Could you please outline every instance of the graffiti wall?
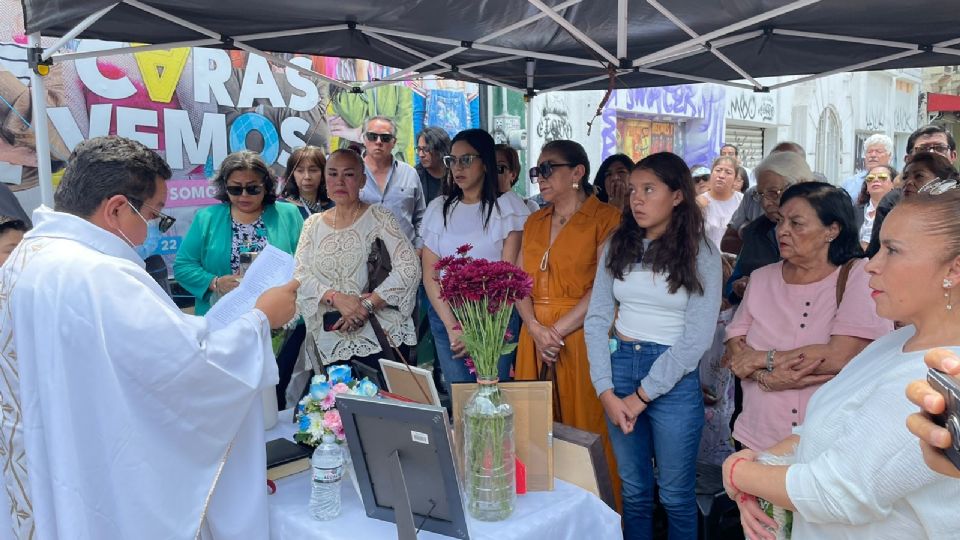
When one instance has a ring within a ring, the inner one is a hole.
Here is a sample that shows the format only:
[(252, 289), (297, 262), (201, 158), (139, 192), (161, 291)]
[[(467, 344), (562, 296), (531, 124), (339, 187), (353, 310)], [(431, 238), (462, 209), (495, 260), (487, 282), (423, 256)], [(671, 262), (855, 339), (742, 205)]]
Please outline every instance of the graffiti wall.
[(602, 113), (601, 153), (604, 158), (615, 153), (624, 153), (636, 160), (657, 151), (672, 151), (683, 157), (689, 164), (708, 163), (717, 155), (723, 137), (725, 96), (724, 87), (717, 85), (679, 85), (675, 86), (614, 90)]
[[(291, 69), (271, 64), (262, 57), (241, 52), (198, 48), (184, 48), (89, 58), (55, 65), (45, 80), (55, 183), (71, 150), (84, 139), (111, 134), (133, 138), (163, 154), (173, 171), (167, 206), (178, 221), (161, 244), (161, 255), (174, 255), (197, 209), (214, 202), (209, 180), (228, 153), (246, 149), (259, 151), (279, 176), (294, 148), (310, 144), (331, 150), (361, 141), (363, 119), (375, 115), (387, 115), (398, 124), (396, 159), (414, 163), (415, 134), (425, 125), (441, 126), (452, 135), (465, 128), (479, 126), (478, 86), (455, 81), (419, 80), (378, 87), (362, 93), (351, 93)], [(35, 144), (32, 126), (26, 43), (17, 1), (3, 0), (0, 65), (0, 180), (11, 185), (28, 208), (39, 204)], [(344, 81), (359, 83), (384, 78), (396, 70), (362, 60), (281, 54), (292, 63)], [(70, 52), (122, 47), (129, 44), (76, 40), (67, 45)]]
[[(531, 165), (536, 164), (540, 150), (545, 143), (560, 139), (571, 139), (581, 144), (587, 152), (591, 165), (590, 181), (603, 158), (601, 142), (601, 118), (596, 116), (598, 106), (603, 96), (604, 91), (572, 91), (547, 93), (536, 96), (530, 103), (531, 111), (531, 124), (528, 130), (531, 152), (529, 158)], [(539, 192), (534, 184), (530, 191)], [(588, 125), (592, 122), (592, 128)]]

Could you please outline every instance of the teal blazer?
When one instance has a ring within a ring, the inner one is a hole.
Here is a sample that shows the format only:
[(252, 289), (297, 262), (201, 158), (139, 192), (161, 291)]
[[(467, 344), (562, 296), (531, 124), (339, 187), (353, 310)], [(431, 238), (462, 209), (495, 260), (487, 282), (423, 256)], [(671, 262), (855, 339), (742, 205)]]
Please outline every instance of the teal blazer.
[[(195, 315), (203, 315), (210, 309), (210, 295), (209, 286), (214, 277), (231, 274), (230, 258), (232, 249), (232, 236), (230, 206), (227, 202), (201, 209), (196, 215), (180, 246), (174, 264), (174, 277), (187, 291), (196, 297)], [(278, 201), (271, 205), (266, 205), (262, 215), (269, 244), (290, 254), (295, 252), (303, 225), (303, 219), (297, 207), (289, 203)]]

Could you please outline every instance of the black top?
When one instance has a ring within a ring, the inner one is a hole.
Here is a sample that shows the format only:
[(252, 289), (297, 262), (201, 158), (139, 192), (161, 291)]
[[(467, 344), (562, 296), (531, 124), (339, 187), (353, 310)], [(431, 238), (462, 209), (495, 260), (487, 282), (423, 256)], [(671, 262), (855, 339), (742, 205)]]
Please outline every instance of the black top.
[(425, 198), (425, 204), (429, 204), (432, 200), (441, 194), (443, 179), (432, 176), (422, 165), (418, 164), (415, 168), (419, 176)]
[(876, 209), (870, 243), (867, 248), (865, 253), (868, 258), (872, 258), (880, 249), (879, 234), (885, 217), (902, 198), (902, 189), (896, 187), (886, 195), (881, 200)]

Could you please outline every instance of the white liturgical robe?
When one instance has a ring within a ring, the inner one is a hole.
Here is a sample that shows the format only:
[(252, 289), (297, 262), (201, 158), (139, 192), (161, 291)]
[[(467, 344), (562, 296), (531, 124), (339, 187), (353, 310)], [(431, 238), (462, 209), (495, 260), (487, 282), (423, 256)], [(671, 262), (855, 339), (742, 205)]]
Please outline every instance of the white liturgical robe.
[(203, 318), (183, 314), (143, 268), (143, 263), (125, 241), (81, 218), (43, 208), (34, 212), (34, 227), (0, 270), (0, 453), (5, 488), (0, 495), (0, 510), (9, 521), (0, 538), (35, 539), (256, 539), (268, 537), (262, 390), (278, 381), (267, 319), (258, 309), (247, 313), (222, 330), (210, 333)]

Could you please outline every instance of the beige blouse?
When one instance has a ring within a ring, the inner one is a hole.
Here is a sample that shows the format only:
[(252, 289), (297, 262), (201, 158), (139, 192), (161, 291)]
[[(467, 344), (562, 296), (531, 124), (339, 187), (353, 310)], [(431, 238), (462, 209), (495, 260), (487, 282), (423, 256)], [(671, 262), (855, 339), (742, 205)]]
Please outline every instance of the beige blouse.
[(317, 354), (323, 365), (356, 357), (366, 356), (382, 351), (374, 331), (369, 322), (356, 332), (327, 332), (323, 330), (322, 318), (324, 313), (336, 309), (320, 301), (324, 294), (331, 289), (345, 294), (358, 295), (365, 291), (367, 283), (367, 262), (374, 240), (379, 237), (387, 247), (392, 267), (391, 272), (375, 291), (387, 304), (375, 313), (391, 345), (416, 345), (416, 331), (411, 315), (414, 308), (421, 272), (419, 261), (410, 242), (402, 232), (396, 219), (390, 211), (379, 205), (372, 205), (349, 227), (336, 230), (325, 223), (319, 214), (314, 214), (306, 220), (295, 255), (296, 266), (294, 276), (301, 283), (297, 295), (298, 312), (304, 319), (309, 336), (315, 341)]

